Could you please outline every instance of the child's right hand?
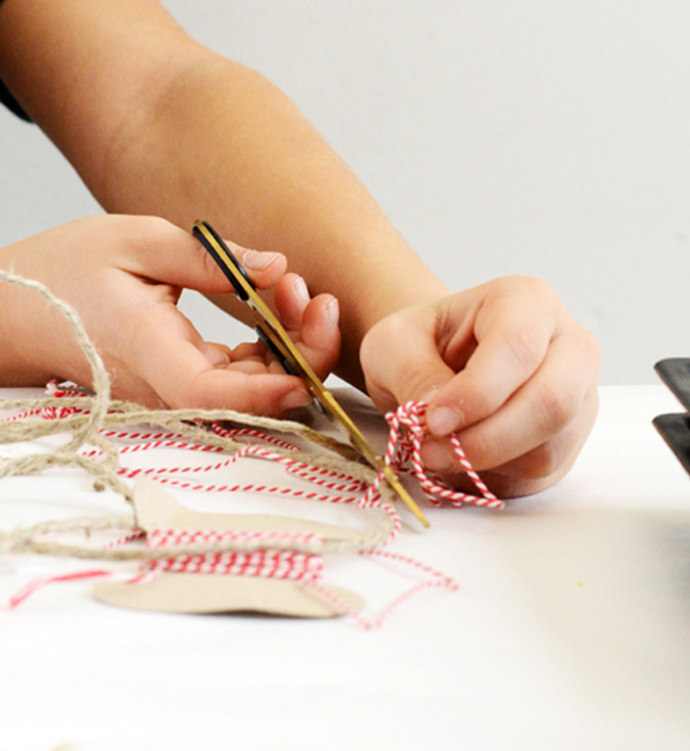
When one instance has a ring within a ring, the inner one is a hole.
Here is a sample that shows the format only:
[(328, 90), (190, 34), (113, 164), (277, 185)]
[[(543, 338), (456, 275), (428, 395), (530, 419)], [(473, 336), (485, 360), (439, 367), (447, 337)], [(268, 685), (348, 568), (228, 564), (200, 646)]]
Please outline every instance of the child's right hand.
[[(78, 311), (111, 376), (113, 396), (151, 406), (227, 408), (259, 414), (279, 414), (311, 400), (299, 378), (286, 375), (259, 344), (243, 344), (232, 350), (224, 345), (206, 342), (175, 306), (184, 287), (215, 294), (232, 292), (231, 285), (198, 241), (190, 234), (164, 220), (151, 217), (105, 215), (68, 223), (0, 250), (0, 267), (43, 283)], [(89, 386), (92, 376), (69, 323), (36, 292), (0, 282), (0, 385), (43, 384), (54, 376)], [(336, 364), (340, 345), (337, 300), (327, 293), (310, 300), (299, 277), (285, 273), (286, 261), (282, 254), (252, 251), (230, 244), (234, 252), (259, 289), (274, 287), (277, 312), (314, 369), (323, 376)]]

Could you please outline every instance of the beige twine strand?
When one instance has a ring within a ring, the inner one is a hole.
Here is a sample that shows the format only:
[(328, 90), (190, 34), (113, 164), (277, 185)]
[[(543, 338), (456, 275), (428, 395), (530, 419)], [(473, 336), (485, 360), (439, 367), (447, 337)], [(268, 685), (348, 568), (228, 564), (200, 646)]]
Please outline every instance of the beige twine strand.
[[(117, 447), (98, 434), (105, 428), (142, 424), (159, 426), (192, 442), (232, 453), (248, 445), (208, 431), (202, 423), (231, 422), (266, 430), (296, 435), (336, 455), (315, 454), (272, 447), (271, 452), (326, 469), (340, 471), (371, 485), (377, 473), (359, 460), (352, 447), (297, 422), (245, 414), (231, 410), (147, 410), (140, 405), (110, 399), (110, 381), (104, 364), (76, 311), (67, 303), (56, 297), (45, 285), (0, 269), (0, 280), (36, 291), (60, 312), (73, 327), (77, 341), (91, 367), (94, 396), (5, 400), (0, 403), (2, 409), (28, 411), (40, 409), (78, 407), (84, 409), (83, 413), (52, 420), (29, 417), (1, 423), (0, 443), (26, 442), (57, 433), (73, 433), (67, 443), (51, 452), (38, 453), (0, 461), (0, 479), (4, 477), (37, 474), (55, 466), (76, 466), (92, 475), (97, 489), (110, 488), (132, 503), (132, 489), (117, 475), (118, 457)], [(266, 545), (264, 540), (228, 540), (220, 542), (150, 548), (140, 545), (112, 548), (38, 540), (46, 535), (78, 531), (88, 533), (97, 529), (132, 528), (134, 521), (132, 514), (125, 516), (77, 517), (66, 521), (49, 521), (7, 532), (0, 531), (0, 552), (31, 552), (49, 555), (110, 560), (141, 560), (190, 555), (255, 550)], [(348, 540), (326, 538), (321, 542), (271, 541), (271, 547), (307, 553), (340, 553), (370, 550), (390, 538), (394, 524), (389, 514), (383, 513), (377, 526), (372, 530)], [(104, 455), (97, 460), (83, 456), (78, 451), (86, 445), (97, 447)], [(384, 482), (379, 489), (383, 502), (390, 503), (393, 499), (392, 492)]]

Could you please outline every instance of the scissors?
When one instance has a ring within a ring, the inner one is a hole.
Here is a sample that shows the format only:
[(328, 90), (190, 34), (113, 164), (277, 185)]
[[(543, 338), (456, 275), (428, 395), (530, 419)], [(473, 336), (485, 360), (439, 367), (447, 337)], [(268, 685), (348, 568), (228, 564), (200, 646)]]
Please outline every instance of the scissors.
[(213, 258), (233, 286), (237, 298), (247, 304), (254, 314), (257, 335), (276, 356), (287, 373), (300, 377), (325, 413), (345, 430), (353, 447), (376, 471), (382, 473), (384, 479), (425, 528), (429, 523), (415, 502), (404, 488), (394, 471), (374, 450), (361, 432), (313, 370), (271, 309), (258, 294), (253, 283), (239, 262), (216, 231), (207, 222), (199, 220), (194, 224), (193, 233)]

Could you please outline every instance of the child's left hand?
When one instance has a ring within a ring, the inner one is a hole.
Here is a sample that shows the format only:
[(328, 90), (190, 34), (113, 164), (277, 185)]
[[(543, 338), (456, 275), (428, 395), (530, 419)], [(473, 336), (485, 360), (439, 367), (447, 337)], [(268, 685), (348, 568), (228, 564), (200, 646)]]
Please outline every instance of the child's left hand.
[(369, 394), (380, 409), (389, 410), (409, 400), (429, 401), (428, 422), (432, 435), (423, 445), (422, 459), (430, 469), (447, 474), (455, 484), (463, 484), (462, 472), (446, 436), (455, 431), (469, 459), (495, 492), (504, 496), (527, 495), (553, 484), (568, 471), (592, 427), (598, 406), (597, 381), (600, 357), (597, 341), (569, 315), (553, 289), (543, 281), (524, 277), (508, 277), (431, 302), (404, 309), (379, 321), (366, 335), (359, 354)]

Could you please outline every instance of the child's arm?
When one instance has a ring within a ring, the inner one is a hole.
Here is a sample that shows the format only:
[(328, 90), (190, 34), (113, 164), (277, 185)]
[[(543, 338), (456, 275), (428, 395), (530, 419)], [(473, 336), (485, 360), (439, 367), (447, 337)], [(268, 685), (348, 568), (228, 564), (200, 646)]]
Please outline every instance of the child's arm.
[[(243, 245), (286, 253), (291, 268), (305, 277), (314, 293), (331, 292), (340, 300), (343, 346), (338, 371), (356, 385), (366, 382), (380, 407), (402, 398), (428, 396), (428, 385), (450, 384), (432, 399), (432, 406), (449, 403), (465, 416), (457, 426), (475, 427), (468, 456), (480, 466), (508, 467), (507, 473), (517, 478), (513, 490), (520, 493), (557, 478), (570, 465), (591, 425), (596, 408), (597, 348), (590, 335), (569, 319), (550, 289), (527, 280), (512, 282), (518, 293), (504, 296), (500, 280), (473, 293), (461, 293), (462, 306), (399, 237), (369, 194), (284, 95), (259, 74), (201, 48), (182, 32), (156, 0), (6, 1), (0, 7), (0, 72), (23, 106), (61, 148), (108, 211), (162, 215), (186, 229), (200, 216)], [(527, 303), (551, 313), (547, 326), (521, 312)], [(378, 346), (364, 348), (360, 367), (360, 347), (368, 331)], [(448, 340), (462, 340), (461, 355), (449, 353)], [(456, 376), (473, 350), (472, 367)], [(434, 366), (418, 360), (425, 350)]]
[(245, 246), (286, 253), (290, 268), (306, 278), (312, 293), (329, 291), (340, 300), (344, 346), (341, 369), (350, 379), (360, 378), (357, 354), (362, 337), (375, 321), (403, 305), (448, 293), (446, 289), (404, 243), (365, 188), (286, 97), (260, 74), (201, 48), (181, 30), (156, 0), (62, 0), (32, 0), (30, 4), (8, 0), (0, 5), (0, 73), (22, 105), (64, 153), (108, 212), (162, 215), (188, 231), (197, 218), (206, 219), (224, 235)]

